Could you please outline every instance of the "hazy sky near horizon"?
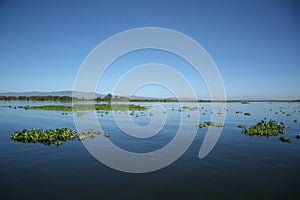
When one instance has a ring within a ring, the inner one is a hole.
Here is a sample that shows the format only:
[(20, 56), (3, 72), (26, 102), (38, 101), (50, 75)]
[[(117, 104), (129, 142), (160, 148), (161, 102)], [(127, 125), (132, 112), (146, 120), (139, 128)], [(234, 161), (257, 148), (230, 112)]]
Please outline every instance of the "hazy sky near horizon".
[[(132, 28), (149, 27), (161, 27), (175, 30), (183, 33), (191, 37), (204, 47), (216, 64), (223, 79), (228, 98), (275, 99), (300, 99), (300, 4), (296, 1), (281, 1), (277, 0), (269, 1), (240, 1), (236, 0), (222, 1), (155, 1), (117, 1), (113, 0), (97, 1), (16, 1), (5, 0), (0, 2), (0, 92), (48, 91), (67, 90), (72, 90), (77, 73), (81, 64), (92, 49), (101, 42), (113, 35)], [(122, 75), (132, 68), (144, 63), (154, 62), (166, 64), (183, 74), (193, 87), (199, 98), (207, 97), (208, 93), (201, 76), (196, 75), (191, 66), (183, 60), (165, 52), (145, 50), (124, 56), (112, 64), (103, 77), (96, 92), (109, 93)], [(135, 95), (167, 97), (171, 94), (158, 86), (147, 86), (137, 91)]]

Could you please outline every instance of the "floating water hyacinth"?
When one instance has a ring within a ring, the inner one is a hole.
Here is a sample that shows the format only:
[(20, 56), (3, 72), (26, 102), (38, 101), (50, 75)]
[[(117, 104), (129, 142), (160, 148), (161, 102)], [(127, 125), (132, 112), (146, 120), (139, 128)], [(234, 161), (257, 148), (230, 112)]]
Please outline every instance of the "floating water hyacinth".
[(246, 116), (250, 116), (252, 115), (248, 112), (245, 112), (244, 115)]
[(280, 137), (279, 140), (281, 140), (283, 142), (288, 142), (289, 143), (293, 141), (289, 138), (285, 137)]
[(45, 145), (49, 145), (54, 144), (59, 145), (63, 142), (65, 142), (68, 140), (73, 140), (77, 137), (77, 133), (68, 128), (59, 128), (55, 129), (45, 130), (40, 129), (36, 129), (28, 130), (24, 129), (20, 131), (14, 132), (11, 136), (11, 137), (14, 141), (26, 143), (41, 143)]
[(224, 126), (224, 124), (220, 124), (209, 121), (206, 121), (206, 122), (198, 124), (199, 129), (200, 128), (212, 126), (214, 127), (223, 128)]
[(78, 138), (79, 140), (83, 140), (85, 139), (87, 135), (91, 138), (92, 138), (92, 139), (96, 137), (96, 135), (99, 135), (103, 133), (99, 130), (88, 129), (90, 130), (85, 130), (78, 134)]
[(237, 124), (237, 128), (240, 128), (245, 129), (247, 128), (243, 125), (239, 124), (238, 126)]
[[(58, 146), (65, 142), (69, 140), (73, 140), (77, 137), (80, 141), (85, 139), (87, 135), (91, 138), (95, 138), (97, 134), (98, 135), (102, 134), (103, 133), (99, 130), (95, 130), (89, 129), (90, 130), (85, 130), (78, 134), (74, 131), (68, 128), (59, 128), (55, 129), (51, 129), (47, 130), (37, 129), (28, 130), (24, 129), (20, 131), (14, 132), (11, 136), (11, 138), (15, 141), (25, 143), (41, 143), (45, 145), (48, 145), (55, 144)], [(102, 135), (109, 138), (110, 134), (106, 133)]]
[(262, 120), (255, 125), (253, 125), (248, 128), (243, 128), (242, 132), (250, 136), (256, 135), (259, 136), (276, 136), (279, 134), (284, 134), (284, 128), (288, 128), (282, 122), (278, 123), (273, 120), (271, 120), (267, 122), (266, 119)]

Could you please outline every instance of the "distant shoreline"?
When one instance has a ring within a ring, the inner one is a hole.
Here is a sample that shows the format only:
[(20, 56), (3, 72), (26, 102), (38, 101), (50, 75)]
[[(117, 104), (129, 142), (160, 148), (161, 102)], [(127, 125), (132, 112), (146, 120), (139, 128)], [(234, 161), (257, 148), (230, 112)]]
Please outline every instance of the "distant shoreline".
[(296, 102), (300, 102), (300, 98), (299, 100), (245, 100), (199, 100), (195, 101), (193, 100), (189, 100), (161, 99), (131, 99), (124, 97), (116, 97), (118, 98), (111, 97), (109, 98), (106, 96), (102, 98), (98, 97), (99, 98), (88, 99), (66, 96), (0, 96), (0, 101), (51, 101), (68, 102), (72, 102), (73, 100), (78, 101), (89, 101), (104, 102), (108, 102), (112, 101), (117, 102), (128, 102), (126, 101), (133, 102), (196, 102), (211, 103), (209, 102), (218, 103), (240, 103), (245, 104), (253, 102), (286, 102), (291, 103)]

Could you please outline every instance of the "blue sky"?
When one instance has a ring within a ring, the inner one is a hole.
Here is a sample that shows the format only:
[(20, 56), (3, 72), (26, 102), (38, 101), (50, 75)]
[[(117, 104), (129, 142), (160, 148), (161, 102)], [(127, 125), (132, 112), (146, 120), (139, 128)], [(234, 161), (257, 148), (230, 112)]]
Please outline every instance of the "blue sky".
[[(300, 7), (297, 1), (225, 1), (152, 1), (26, 1), (4, 1), (0, 2), (0, 92), (43, 91), (72, 90), (73, 86), (80, 65), (91, 50), (102, 41), (115, 34), (129, 29), (143, 27), (162, 27), (176, 30), (190, 36), (203, 46), (210, 55), (218, 67), (224, 82), (228, 98), (285, 99), (300, 99), (300, 13)], [(207, 97), (208, 93), (204, 83), (200, 76), (196, 76), (191, 66), (178, 58), (163, 52), (153, 51), (141, 51), (120, 59), (113, 64), (100, 82), (98, 92), (107, 93), (111, 92), (115, 83), (122, 74), (136, 65), (151, 62), (163, 63), (173, 67), (185, 76), (191, 83), (199, 98)], [(135, 93), (144, 96), (150, 96), (157, 95), (163, 98), (171, 94), (166, 90), (156, 87), (146, 86)], [(127, 65), (120, 71), (120, 66)]]

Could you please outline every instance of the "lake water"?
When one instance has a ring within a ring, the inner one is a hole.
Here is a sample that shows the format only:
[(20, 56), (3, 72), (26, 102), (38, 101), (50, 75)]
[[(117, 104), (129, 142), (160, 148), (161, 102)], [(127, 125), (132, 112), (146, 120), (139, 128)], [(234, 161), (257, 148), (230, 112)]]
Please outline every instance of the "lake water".
[[(10, 139), (10, 135), (15, 131), (34, 128), (51, 129), (62, 127), (67, 127), (76, 130), (72, 113), (63, 116), (60, 111), (49, 111), (16, 109), (12, 107), (22, 105), (47, 105), (56, 103), (48, 102), (0, 101), (0, 189), (1, 199), (162, 199), (299, 199), (300, 177), (300, 141), (294, 137), (300, 133), (300, 103), (252, 103), (248, 104), (234, 103), (227, 104), (226, 119), (222, 133), (217, 143), (211, 152), (204, 159), (199, 159), (198, 153), (206, 132), (206, 128), (198, 129), (196, 136), (188, 150), (177, 160), (168, 166), (158, 171), (137, 174), (121, 172), (108, 167), (97, 160), (88, 152), (83, 143), (77, 140), (66, 142), (57, 148), (55, 145), (47, 146), (38, 143), (32, 144), (27, 144), (15, 142)], [(166, 122), (160, 133), (150, 138), (143, 139), (135, 138), (123, 133), (113, 120), (112, 112), (96, 114), (104, 131), (110, 133), (109, 140), (120, 147), (126, 150), (139, 153), (154, 151), (163, 147), (170, 142), (175, 135), (179, 126), (180, 116), (189, 117), (183, 112), (179, 112), (179, 105), (175, 103), (158, 103), (164, 106), (166, 114)], [(286, 129), (285, 136), (292, 139), (292, 143), (284, 143), (279, 140), (279, 136), (269, 137), (247, 136), (235, 125), (242, 124), (248, 127), (265, 118), (283, 122), (291, 128)], [(146, 125), (150, 122), (149, 111), (136, 111), (133, 120), (141, 126)], [(200, 103), (200, 122), (209, 121), (211, 103)], [(253, 115), (236, 114), (236, 111), (249, 112)], [(135, 103), (141, 105), (152, 105), (152, 103)], [(122, 112), (115, 114), (127, 115)], [(185, 134), (189, 134), (188, 127)]]

